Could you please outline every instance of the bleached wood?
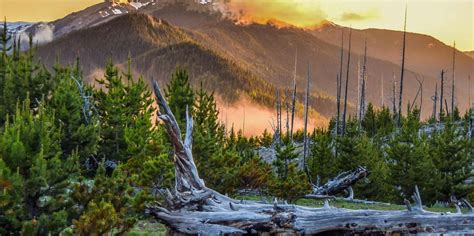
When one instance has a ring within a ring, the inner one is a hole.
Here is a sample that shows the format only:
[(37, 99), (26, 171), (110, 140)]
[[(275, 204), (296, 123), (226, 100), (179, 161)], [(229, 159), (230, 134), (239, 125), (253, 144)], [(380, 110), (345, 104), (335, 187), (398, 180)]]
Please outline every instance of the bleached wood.
[(433, 233), (474, 233), (474, 215), (470, 214), (465, 215), (427, 212), (421, 208), (421, 198), (417, 188), (414, 197), (416, 205), (422, 210), (400, 211), (352, 210), (330, 207), (328, 200), (323, 208), (312, 208), (294, 205), (282, 204), (276, 200), (271, 204), (235, 200), (206, 187), (204, 181), (200, 179), (191, 153), (192, 117), (187, 113), (187, 132), (184, 144), (181, 138), (181, 134), (178, 124), (161, 93), (158, 84), (153, 80), (154, 89), (160, 109), (157, 117), (162, 120), (171, 139), (175, 155), (174, 160), (176, 175), (175, 189), (173, 193), (168, 190), (162, 191), (167, 203), (166, 208), (157, 203), (147, 207), (147, 212), (167, 226), (169, 235), (188, 234), (213, 235), (232, 234), (253, 234), (262, 233), (295, 235), (342, 231), (349, 233), (389, 233), (393, 232), (410, 233), (428, 232)]

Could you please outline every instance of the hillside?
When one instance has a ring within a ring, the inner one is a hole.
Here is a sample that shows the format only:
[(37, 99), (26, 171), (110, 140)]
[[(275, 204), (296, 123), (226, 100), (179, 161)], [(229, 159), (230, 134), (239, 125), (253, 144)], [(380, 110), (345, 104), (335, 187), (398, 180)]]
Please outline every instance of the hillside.
[(465, 54), (474, 59), (474, 51), (467, 51), (463, 53), (465, 53)]
[[(274, 86), (257, 76), (249, 70), (230, 58), (224, 57), (219, 53), (201, 45), (189, 36), (188, 32), (171, 25), (166, 21), (142, 14), (126, 14), (96, 26), (72, 32), (38, 48), (39, 58), (48, 65), (52, 65), (55, 61), (58, 54), (61, 63), (72, 63), (79, 57), (86, 77), (90, 80), (102, 76), (105, 63), (110, 59), (124, 67), (129, 55), (133, 62), (133, 69), (136, 74), (142, 74), (147, 78), (153, 78), (163, 83), (168, 82), (177, 65), (186, 69), (190, 75), (191, 82), (196, 88), (202, 84), (209, 91), (216, 91), (218, 96), (231, 105), (242, 98), (248, 98), (256, 104), (272, 109), (274, 102)], [(334, 100), (330, 98), (312, 95), (310, 102), (313, 107), (319, 107), (326, 108), (317, 111), (322, 114), (313, 113), (313, 118), (320, 120), (325, 120), (332, 115), (331, 107), (335, 107)], [(267, 126), (269, 122), (265, 122), (262, 126)], [(300, 100), (304, 96), (299, 93)]]
[[(453, 50), (452, 45), (447, 45), (432, 36), (407, 32), (406, 65), (407, 69), (415, 72), (425, 79), (424, 87), (426, 96), (424, 101), (428, 101), (433, 94), (435, 85), (439, 80), (441, 69), (447, 70), (446, 76), (449, 85), (451, 84), (452, 76), (452, 66)], [(352, 35), (354, 51), (360, 54), (364, 52), (364, 41), (367, 40), (368, 48), (368, 54), (372, 57), (397, 64), (401, 64), (401, 56), (403, 32), (383, 29), (362, 29), (364, 30), (353, 29)], [(474, 75), (474, 59), (456, 49), (456, 81), (457, 85), (456, 89), (459, 106), (463, 109), (467, 109), (468, 105), (468, 100), (459, 98), (468, 97), (468, 75)], [(346, 32), (346, 48), (349, 28), (327, 23), (320, 28), (310, 31), (314, 36), (325, 42), (336, 46), (340, 46), (341, 34), (342, 29)], [(396, 75), (399, 79), (400, 70), (395, 70)], [(373, 66), (369, 66), (369, 71), (372, 70)], [(450, 96), (451, 92), (447, 95)], [(413, 80), (413, 78), (408, 79)]]
[[(294, 72), (295, 55), (298, 51), (297, 82), (299, 91), (303, 90), (304, 81), (309, 67), (312, 79), (312, 91), (317, 92), (320, 102), (314, 103), (314, 107), (327, 118), (335, 113), (334, 99), (336, 88), (336, 75), (339, 71), (340, 39), (341, 26), (330, 24), (313, 30), (290, 27), (281, 28), (271, 24), (259, 24), (241, 25), (223, 17), (208, 4), (198, 4), (191, 1), (167, 1), (144, 1), (138, 9), (127, 5), (109, 5), (102, 3), (88, 8), (51, 23), (55, 25), (56, 41), (44, 47), (52, 50), (44, 50), (39, 54), (44, 58), (54, 58), (54, 53), (62, 48), (69, 55), (61, 55), (64, 61), (69, 61), (77, 55), (84, 59), (86, 71), (94, 74), (94, 68), (112, 55), (117, 62), (122, 63), (130, 51), (132, 58), (139, 56), (151, 60), (147, 53), (163, 53), (163, 45), (158, 47), (150, 38), (154, 35), (140, 36), (146, 32), (127, 28), (130, 24), (125, 22), (117, 27), (113, 21), (130, 12), (136, 11), (162, 19), (174, 26), (186, 37), (185, 41), (194, 45), (239, 68), (238, 72), (250, 73), (251, 77), (283, 88), (291, 85)], [(400, 54), (401, 32), (370, 29), (368, 30), (354, 30), (349, 85), (349, 101), (355, 105), (357, 96), (357, 79), (358, 63), (363, 61), (363, 48), (365, 37), (368, 37), (368, 100), (378, 106), (390, 103), (392, 98), (392, 82), (399, 82), (401, 52)], [(404, 92), (404, 104), (413, 100), (418, 89), (416, 78), (424, 79), (423, 108), (423, 116), (427, 117), (431, 112), (431, 99), (441, 68), (450, 69), (452, 49), (429, 36), (409, 33), (408, 38), (406, 84)], [(457, 98), (468, 97), (467, 74), (473, 69), (472, 60), (460, 52), (457, 57)], [(196, 62), (186, 58), (169, 59), (172, 56), (159, 55), (164, 58), (198, 68), (203, 62)], [(99, 35), (105, 33), (103, 24), (115, 29), (109, 29), (116, 37), (113, 41), (105, 42)], [(77, 40), (76, 32), (87, 31), (92, 35), (87, 37), (100, 40)], [(96, 50), (88, 49), (84, 46), (76, 46), (71, 41), (88, 46), (98, 44), (103, 45)], [(201, 73), (207, 70), (216, 70), (216, 65), (207, 65), (195, 71)], [(417, 44), (433, 45), (430, 50), (421, 49), (417, 50), (413, 49)], [(468, 107), (468, 101), (459, 99), (458, 104), (462, 111)], [(119, 14), (111, 14), (118, 8), (128, 9)], [(137, 70), (138, 73), (153, 74), (153, 69), (144, 71)], [(160, 79), (167, 79), (166, 72), (155, 72), (160, 74)], [(171, 66), (153, 66), (165, 71)], [(348, 30), (345, 28), (346, 50)], [(170, 45), (180, 44), (180, 39)], [(448, 84), (451, 77), (448, 70)], [(223, 74), (211, 72), (214, 76)], [(384, 81), (382, 98), (382, 77)], [(347, 50), (344, 55), (346, 64)], [(274, 95), (267, 92), (269, 98)], [(172, 57), (178, 57), (176, 52)]]
[[(238, 62), (262, 78), (280, 86), (290, 86), (293, 76), (295, 55), (298, 50), (298, 60), (297, 71), (299, 88), (302, 89), (309, 64), (313, 79), (312, 90), (334, 98), (336, 89), (336, 74), (339, 70), (339, 46), (330, 44), (319, 39), (310, 31), (293, 27), (285, 28), (280, 28), (269, 23), (265, 25), (257, 24), (239, 25), (229, 20), (223, 20), (218, 16), (210, 14), (204, 11), (190, 11), (185, 4), (172, 4), (155, 10), (145, 9), (148, 13), (161, 17), (173, 24), (185, 28), (192, 33), (191, 37), (215, 51), (217, 51)], [(379, 106), (382, 102), (381, 89), (381, 78), (384, 77), (384, 95), (383, 100), (384, 104), (389, 104), (392, 96), (392, 86), (393, 74), (395, 74), (395, 81), (398, 83), (400, 68), (396, 63), (372, 57), (371, 51), (369, 51), (368, 66), (368, 100)], [(415, 97), (418, 87), (415, 74), (420, 74), (428, 81), (435, 81), (437, 77), (432, 77), (416, 71), (407, 70), (406, 77), (407, 77), (404, 96), (404, 101), (411, 101)], [(357, 92), (357, 84), (356, 79), (358, 62), (363, 60), (362, 53), (352, 52), (349, 88), (349, 100), (356, 104)], [(432, 91), (434, 91), (435, 83), (424, 83), (424, 102), (429, 101)], [(424, 104), (424, 116), (430, 115), (430, 106)], [(318, 110), (327, 109), (323, 107), (317, 107)], [(334, 115), (334, 106), (330, 108)], [(466, 108), (468, 104), (461, 104)]]

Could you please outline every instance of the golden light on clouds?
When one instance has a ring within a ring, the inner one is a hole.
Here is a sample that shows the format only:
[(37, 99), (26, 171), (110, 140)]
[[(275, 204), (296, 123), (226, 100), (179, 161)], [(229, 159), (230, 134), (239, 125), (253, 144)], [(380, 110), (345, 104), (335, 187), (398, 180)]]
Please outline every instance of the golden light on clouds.
[(298, 26), (305, 27), (316, 25), (325, 20), (327, 16), (321, 9), (319, 4), (315, 3), (311, 4), (307, 4), (306, 2), (298, 0), (276, 1), (259, 1), (233, 0), (225, 4), (230, 12), (231, 11), (233, 16), (240, 20), (243, 23), (248, 23), (252, 22), (261, 23), (265, 23), (268, 21), (278, 21)]
[[(472, 0), (407, 0), (403, 1), (389, 0), (373, 0), (367, 1), (351, 0), (231, 0), (221, 0), (226, 2), (234, 15), (239, 16), (243, 23), (251, 21), (263, 23), (269, 20), (287, 23), (305, 27), (317, 25), (326, 20), (347, 26), (351, 25), (356, 28), (380, 28), (398, 30), (403, 29), (403, 22), (404, 8), (408, 5), (408, 31), (432, 35), (447, 44), (451, 44), (455, 40), (460, 50), (474, 50), (474, 4)], [(0, 0), (0, 16), (5, 16), (11, 21), (48, 21), (63, 17), (72, 12), (77, 11), (96, 3), (103, 2), (100, 0)]]

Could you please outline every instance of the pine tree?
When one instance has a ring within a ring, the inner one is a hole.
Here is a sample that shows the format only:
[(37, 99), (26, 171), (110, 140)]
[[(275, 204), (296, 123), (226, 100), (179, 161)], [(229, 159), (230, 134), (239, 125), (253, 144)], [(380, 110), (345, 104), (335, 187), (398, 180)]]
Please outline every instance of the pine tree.
[(333, 153), (334, 146), (332, 137), (330, 132), (318, 129), (316, 130), (312, 136), (312, 143), (310, 149), (310, 157), (308, 162), (310, 171), (313, 180), (318, 180), (320, 184), (326, 182), (337, 174), (336, 165), (336, 161), (335, 157)]
[(389, 107), (383, 107), (379, 112), (378, 111), (376, 116), (377, 122), (377, 134), (381, 137), (387, 136), (388, 135), (393, 132), (394, 128), (394, 123), (393, 116), (391, 115)]
[(394, 197), (395, 193), (393, 188), (390, 184), (390, 169), (383, 155), (383, 149), (379, 146), (377, 146), (377, 142), (365, 135), (360, 137), (357, 143), (357, 156), (355, 157), (357, 165), (363, 166), (368, 168), (371, 174), (364, 180), (358, 182), (353, 188), (357, 198), (388, 202), (392, 202), (397, 199)]
[(269, 190), (272, 195), (276, 197), (284, 199), (290, 202), (294, 202), (302, 197), (310, 191), (311, 187), (310, 183), (305, 174), (302, 170), (298, 170), (297, 163), (295, 163), (295, 159), (299, 156), (295, 151), (295, 146), (291, 142), (283, 146), (276, 146), (276, 158), (273, 163), (276, 173), (274, 178), (270, 181), (269, 186)]
[(452, 121), (448, 120), (445, 124), (444, 129), (435, 132), (430, 139), (430, 155), (439, 174), (440, 179), (436, 186), (438, 190), (440, 200), (448, 201), (452, 196), (458, 198), (466, 197), (468, 193), (472, 192), (472, 187), (465, 184), (467, 179), (472, 176), (472, 158), (469, 151), (473, 148), (472, 143), (465, 134), (465, 130), (455, 126)]
[(7, 231), (26, 234), (40, 235), (49, 234), (57, 234), (68, 225), (69, 216), (67, 211), (72, 205), (67, 190), (70, 186), (71, 180), (79, 174), (77, 155), (73, 154), (62, 158), (60, 144), (61, 130), (54, 125), (54, 115), (47, 112), (43, 105), (44, 101), (40, 101), (36, 116), (31, 112), (28, 96), (24, 103), (17, 110), (11, 121), (7, 118), (4, 129), (0, 135), (0, 172), (6, 175), (1, 178), (2, 186), (0, 196), (1, 204), (5, 206), (0, 212), (5, 212), (5, 216), (0, 221), (0, 231)]
[(84, 85), (79, 69), (77, 65), (72, 72), (70, 68), (62, 68), (56, 67), (55, 70), (54, 80), (57, 85), (55, 90), (52, 92), (50, 100), (47, 107), (48, 112), (55, 115), (55, 122), (56, 126), (61, 127), (61, 148), (63, 157), (76, 153), (79, 157), (81, 163), (84, 163), (86, 159), (97, 153), (99, 138), (99, 127), (97, 118), (93, 113), (91, 105), (93, 101), (91, 88)]
[(259, 139), (259, 145), (263, 147), (270, 147), (272, 143), (272, 135), (270, 133), (267, 129), (265, 129), (262, 134), (260, 138)]
[(81, 235), (102, 235), (107, 234), (113, 231), (116, 234), (120, 235), (131, 229), (134, 225), (142, 216), (146, 201), (151, 200), (150, 196), (144, 191), (137, 191), (133, 188), (134, 180), (128, 173), (123, 166), (118, 166), (113, 172), (111, 176), (107, 175), (104, 166), (100, 165), (93, 180), (82, 179), (75, 185), (72, 193), (74, 201), (78, 206), (78, 214), (73, 221), (74, 228), (74, 233)]
[(193, 153), (199, 170), (210, 168), (206, 165), (206, 161), (216, 154), (221, 151), (224, 145), (224, 127), (218, 122), (219, 113), (215, 99), (213, 94), (207, 94), (201, 85), (200, 89), (197, 93), (194, 111), (194, 138)]
[(386, 151), (391, 173), (391, 183), (400, 191), (399, 202), (404, 198), (408, 198), (413, 192), (415, 186), (418, 186), (424, 197), (424, 202), (431, 203), (435, 201), (435, 190), (433, 185), (437, 180), (436, 173), (426, 170), (434, 170), (435, 168), (432, 161), (429, 157), (429, 149), (426, 136), (419, 136), (418, 132), (420, 125), (417, 114), (413, 113), (409, 113), (407, 118), (402, 120), (402, 126), (389, 143)]
[(165, 91), (165, 96), (168, 102), (168, 104), (176, 119), (181, 129), (181, 130), (185, 130), (185, 120), (186, 108), (187, 106), (191, 114), (193, 114), (194, 94), (190, 84), (187, 72), (183, 68), (177, 67), (175, 72), (172, 76), (171, 81), (167, 85)]
[(124, 132), (126, 125), (127, 114), (125, 110), (130, 110), (124, 106), (126, 97), (125, 87), (117, 67), (116, 68), (110, 60), (106, 67), (104, 78), (97, 80), (98, 84), (104, 87), (107, 91), (102, 90), (96, 91), (94, 96), (97, 100), (97, 106), (101, 122), (101, 140), (99, 152), (99, 159), (102, 159), (120, 161), (126, 160), (126, 151), (127, 147), (124, 136)]
[(148, 155), (147, 151), (148, 143), (153, 135), (153, 131), (151, 125), (152, 112), (151, 107), (152, 101), (151, 92), (146, 85), (142, 77), (134, 80), (130, 70), (125, 72), (123, 77), (116, 66), (109, 62), (106, 68), (104, 79), (97, 80), (99, 84), (107, 89), (107, 91), (102, 90), (96, 91), (95, 96), (97, 100), (97, 106), (101, 122), (101, 141), (99, 152), (99, 158), (102, 159), (126, 162), (134, 156), (143, 154)]
[(15, 43), (12, 55), (6, 54), (2, 55), (2, 64), (0, 68), (1, 73), (0, 82), (0, 126), (5, 122), (6, 117), (15, 113), (17, 103), (26, 100), (27, 94), (30, 99), (29, 105), (32, 110), (37, 110), (39, 103), (42, 99), (48, 100), (50, 93), (54, 88), (54, 82), (50, 74), (44, 66), (39, 64), (34, 57), (34, 48), (30, 47), (29, 51), (21, 52), (19, 50), (20, 45)]
[(365, 115), (362, 120), (361, 124), (364, 130), (367, 134), (370, 137), (374, 137), (378, 130), (376, 113), (372, 104), (373, 103), (369, 103), (367, 110), (365, 113)]

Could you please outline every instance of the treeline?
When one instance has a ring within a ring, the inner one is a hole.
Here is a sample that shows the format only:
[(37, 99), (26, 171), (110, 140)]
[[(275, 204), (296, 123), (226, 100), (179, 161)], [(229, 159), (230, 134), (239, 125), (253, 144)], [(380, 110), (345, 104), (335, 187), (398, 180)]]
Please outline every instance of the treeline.
[[(8, 46), (9, 36), (5, 30), (1, 33), (0, 82), (0, 234), (50, 235), (101, 235), (107, 233), (121, 234), (131, 229), (138, 220), (146, 218), (144, 206), (151, 201), (160, 201), (159, 191), (173, 186), (174, 173), (172, 148), (162, 125), (156, 122), (153, 95), (143, 77), (136, 78), (132, 75), (130, 60), (127, 69), (121, 71), (111, 61), (106, 66), (104, 76), (91, 85), (84, 83), (79, 60), (74, 65), (66, 66), (57, 64), (50, 70), (34, 59), (34, 46), (22, 53), (18, 43)], [(458, 115), (441, 118), (445, 121), (444, 129), (427, 134), (420, 133), (419, 111), (413, 108), (403, 120), (400, 130), (395, 128), (394, 117), (387, 108), (375, 110), (370, 104), (363, 121), (349, 120), (345, 136), (335, 137), (332, 123), (327, 130), (314, 130), (311, 134), (310, 154), (308, 160), (309, 177), (298, 166), (297, 144), (303, 140), (303, 132), (297, 131), (292, 142), (285, 133), (278, 143), (268, 131), (257, 137), (246, 137), (232, 127), (225, 127), (218, 119), (219, 113), (213, 93), (206, 92), (202, 86), (194, 88), (190, 85), (187, 72), (178, 67), (165, 87), (165, 96), (182, 129), (187, 108), (194, 118), (193, 154), (200, 174), (208, 186), (222, 193), (237, 194), (239, 190), (255, 190), (266, 196), (273, 196), (293, 202), (311, 191), (310, 180), (323, 183), (341, 171), (365, 164), (371, 171), (368, 181), (355, 186), (356, 197), (383, 201), (400, 202), (418, 185), (426, 203), (432, 203), (436, 200), (449, 200), (452, 196), (473, 198), (473, 187), (463, 183), (471, 174), (473, 142), (465, 135), (468, 125), (458, 126), (454, 122), (462, 120)], [(277, 154), (273, 164), (264, 163), (255, 151), (260, 147), (274, 147)]]
[[(388, 202), (403, 203), (403, 199), (409, 199), (416, 185), (423, 194), (423, 201), (428, 204), (433, 204), (437, 201), (450, 202), (454, 199), (469, 198), (474, 201), (474, 185), (466, 183), (468, 179), (473, 176), (474, 142), (468, 137), (469, 111), (462, 119), (457, 112), (453, 116), (441, 115), (442, 125), (436, 126), (434, 119), (424, 122), (419, 121), (420, 112), (419, 108), (407, 109), (407, 115), (401, 118), (401, 128), (397, 127), (397, 114), (392, 114), (386, 106), (377, 111), (370, 103), (362, 120), (350, 119), (348, 123), (345, 135), (336, 137), (334, 130), (335, 122), (331, 122), (330, 130), (316, 130), (312, 135), (311, 156), (309, 160), (309, 164), (313, 178), (320, 178), (324, 182), (342, 170), (350, 170), (360, 165), (368, 167), (371, 173), (367, 181), (357, 184), (354, 189), (357, 198)], [(433, 125), (431, 131), (422, 127)]]

